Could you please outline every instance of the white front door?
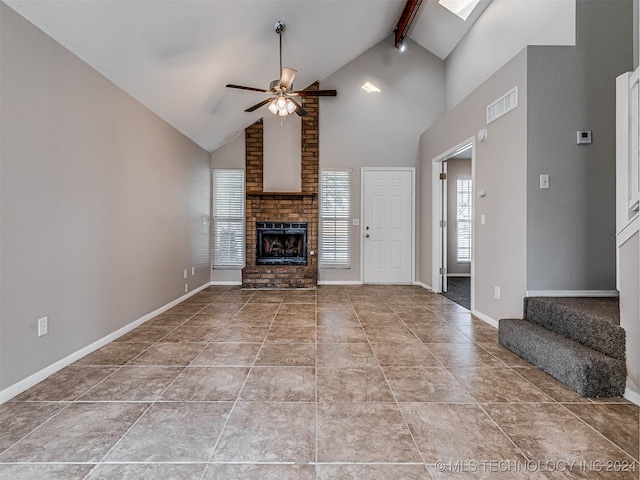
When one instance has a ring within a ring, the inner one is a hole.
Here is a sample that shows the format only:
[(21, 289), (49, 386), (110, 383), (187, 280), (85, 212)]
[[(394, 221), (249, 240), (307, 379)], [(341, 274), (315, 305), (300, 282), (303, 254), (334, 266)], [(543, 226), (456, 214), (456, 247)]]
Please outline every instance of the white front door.
[(410, 284), (412, 280), (413, 242), (413, 169), (390, 169), (370, 170), (363, 170), (363, 236), (363, 256), (364, 260), (363, 279), (364, 283), (403, 283)]

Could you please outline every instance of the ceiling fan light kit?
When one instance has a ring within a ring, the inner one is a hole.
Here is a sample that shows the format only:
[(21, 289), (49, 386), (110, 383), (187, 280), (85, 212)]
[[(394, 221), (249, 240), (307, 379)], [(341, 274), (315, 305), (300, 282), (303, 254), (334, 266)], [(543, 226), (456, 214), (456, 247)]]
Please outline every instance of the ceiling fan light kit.
[(274, 30), (279, 36), (279, 47), (280, 69), (281, 75), (279, 80), (272, 81), (268, 90), (257, 88), (231, 84), (227, 84), (225, 87), (253, 91), (271, 94), (272, 96), (245, 110), (247, 112), (252, 112), (261, 107), (268, 104), (267, 108), (272, 114), (277, 115), (282, 119), (295, 112), (299, 116), (303, 116), (307, 113), (302, 106), (290, 97), (297, 96), (336, 96), (336, 90), (309, 90), (293, 91), (293, 81), (297, 73), (295, 69), (286, 67), (282, 68), (282, 33), (285, 29), (285, 23), (279, 20), (274, 26)]

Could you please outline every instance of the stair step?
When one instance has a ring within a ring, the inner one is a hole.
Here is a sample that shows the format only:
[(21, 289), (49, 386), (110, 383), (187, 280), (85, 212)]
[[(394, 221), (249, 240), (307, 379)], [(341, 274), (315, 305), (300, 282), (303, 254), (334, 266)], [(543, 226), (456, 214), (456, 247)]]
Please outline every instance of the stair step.
[(611, 357), (625, 361), (625, 331), (619, 324), (619, 303), (617, 298), (529, 297), (524, 299), (524, 318), (528, 321)]
[(499, 343), (521, 357), (554, 377), (584, 397), (618, 397), (624, 395), (626, 380), (626, 367), (624, 358), (614, 358), (526, 320), (512, 319), (501, 319), (499, 323)]

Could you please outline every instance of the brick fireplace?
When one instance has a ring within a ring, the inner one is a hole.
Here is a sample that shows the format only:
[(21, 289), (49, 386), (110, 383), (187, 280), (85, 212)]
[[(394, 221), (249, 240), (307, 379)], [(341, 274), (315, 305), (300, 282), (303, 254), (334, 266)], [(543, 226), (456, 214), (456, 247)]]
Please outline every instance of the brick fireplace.
[[(319, 176), (318, 107), (318, 97), (301, 97), (302, 105), (308, 113), (301, 118), (301, 192), (265, 192), (263, 188), (263, 121), (259, 121), (245, 129), (246, 153), (246, 265), (242, 272), (242, 287), (247, 288), (315, 288), (317, 284), (318, 260), (318, 180)], [(306, 232), (304, 256), (307, 264), (257, 264), (258, 248), (258, 224), (305, 224)], [(309, 89), (318, 89), (319, 85), (316, 81)]]

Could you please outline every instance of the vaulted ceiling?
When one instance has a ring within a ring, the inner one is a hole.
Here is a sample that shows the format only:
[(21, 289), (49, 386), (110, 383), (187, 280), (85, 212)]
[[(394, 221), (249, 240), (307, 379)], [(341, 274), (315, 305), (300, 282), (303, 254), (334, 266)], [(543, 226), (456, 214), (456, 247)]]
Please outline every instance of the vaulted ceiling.
[[(283, 39), (283, 65), (298, 69), (294, 88), (301, 89), (317, 80), (322, 80), (391, 34), (405, 5), (405, 0), (167, 0), (160, 1), (114, 0), (1, 0), (177, 129), (207, 150), (215, 150), (265, 113), (263, 109), (248, 114), (243, 110), (265, 97), (259, 93), (225, 89), (227, 83), (267, 88), (272, 80), (279, 78), (278, 37), (273, 28), (277, 20), (287, 23)], [(441, 7), (436, 0), (425, 0), (409, 34), (412, 39), (442, 59), (446, 58), (491, 1), (483, 0), (466, 22)], [(333, 88), (327, 84), (321, 84), (321, 88)]]

